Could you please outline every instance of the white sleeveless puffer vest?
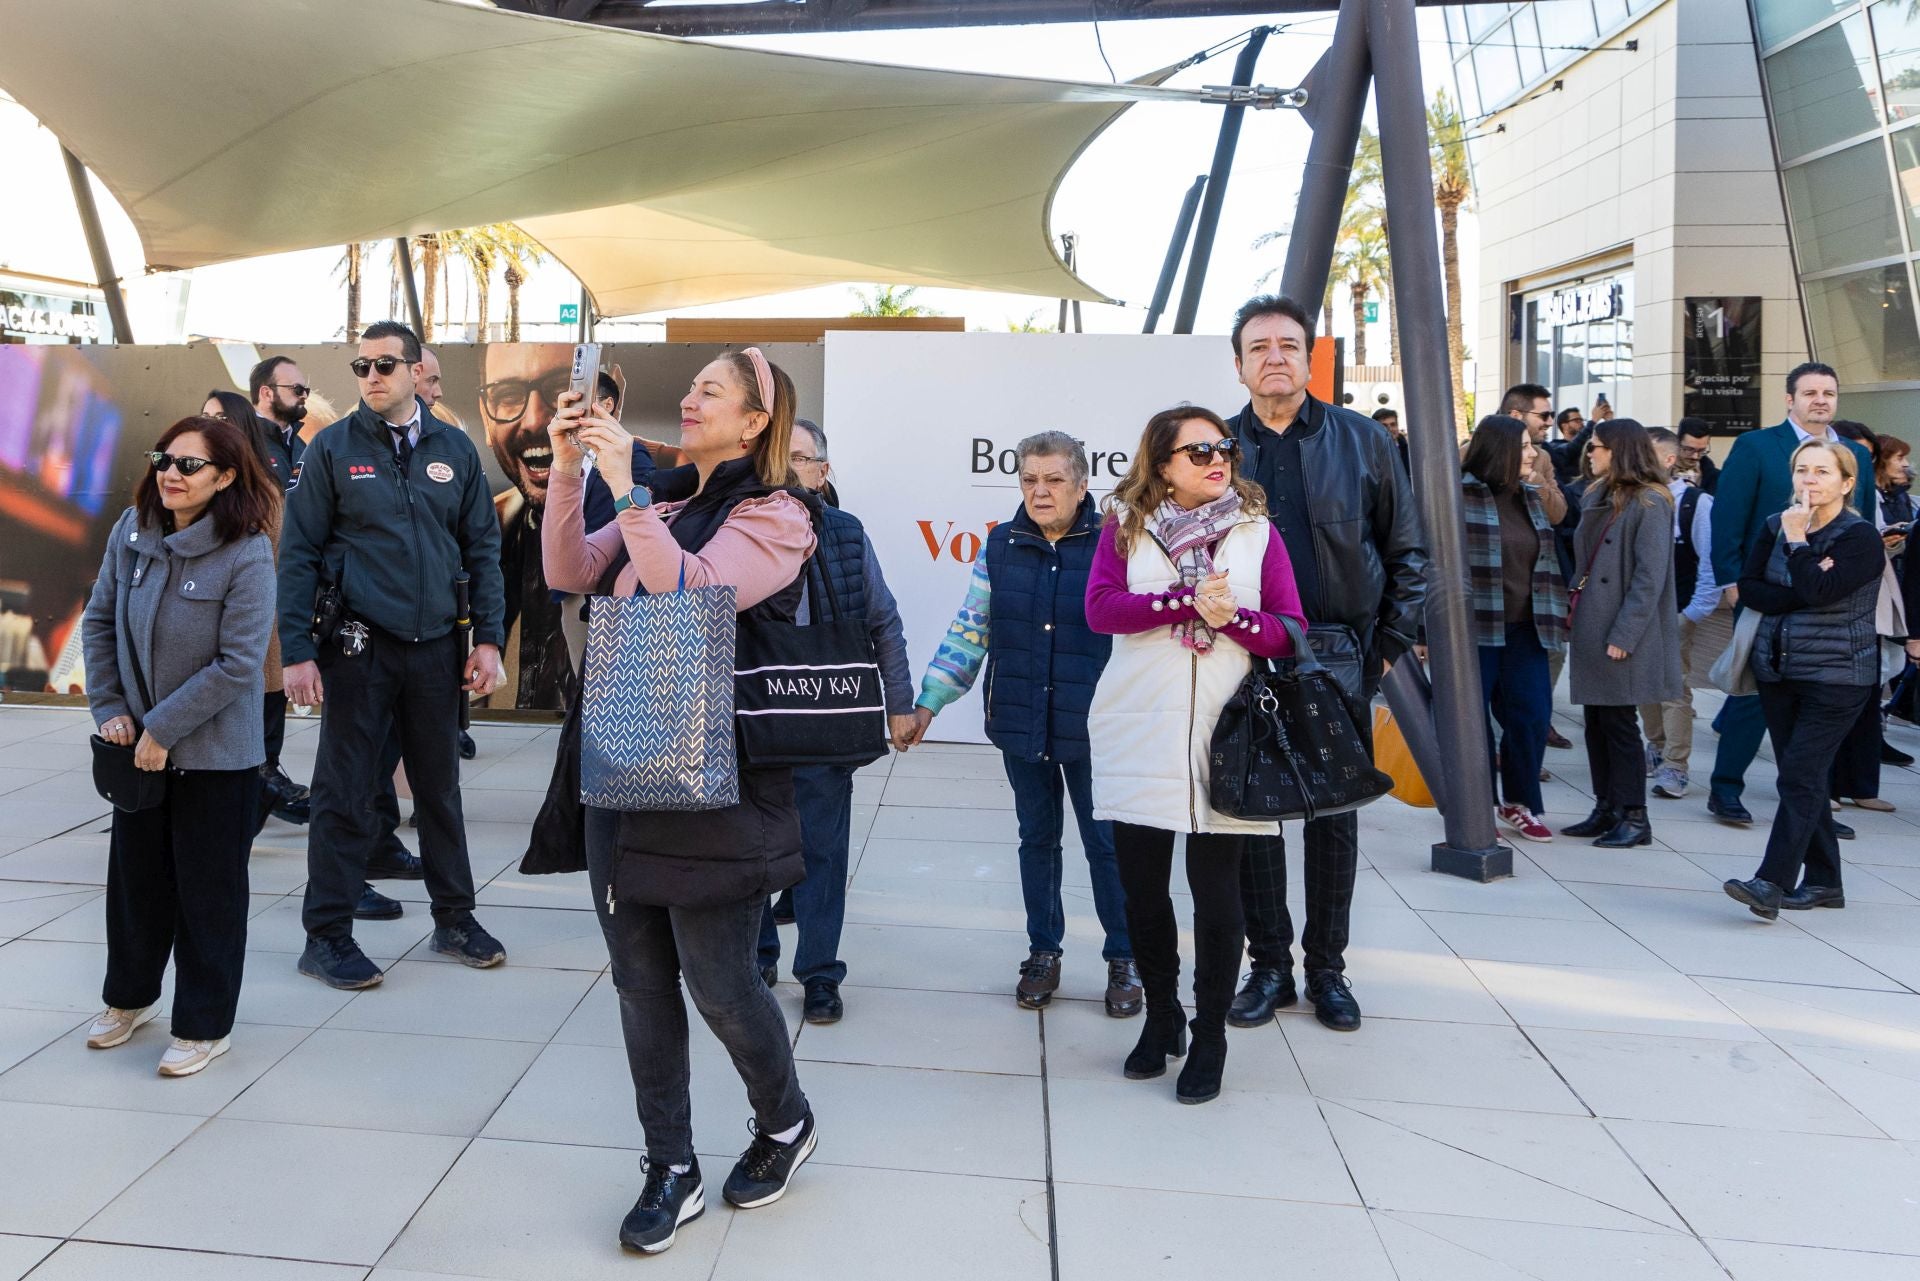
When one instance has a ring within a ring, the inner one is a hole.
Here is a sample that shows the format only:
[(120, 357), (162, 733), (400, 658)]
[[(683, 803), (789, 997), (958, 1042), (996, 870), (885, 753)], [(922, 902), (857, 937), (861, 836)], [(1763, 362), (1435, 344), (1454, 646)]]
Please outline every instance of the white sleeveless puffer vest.
[[(1210, 743), (1221, 710), (1251, 669), (1253, 657), (1237, 642), (1222, 634), (1206, 654), (1186, 648), (1173, 636), (1170, 625), (1114, 638), (1112, 655), (1099, 680), (1089, 714), (1095, 817), (1176, 832), (1277, 834), (1279, 823), (1237, 819), (1214, 811), (1208, 804)], [(1214, 553), (1215, 570), (1224, 570), (1238, 606), (1258, 610), (1261, 606), (1261, 573), (1270, 535), (1268, 520), (1263, 516), (1244, 519), (1227, 534)], [(1177, 569), (1156, 540), (1142, 536), (1127, 556), (1128, 591), (1157, 595), (1178, 579)]]

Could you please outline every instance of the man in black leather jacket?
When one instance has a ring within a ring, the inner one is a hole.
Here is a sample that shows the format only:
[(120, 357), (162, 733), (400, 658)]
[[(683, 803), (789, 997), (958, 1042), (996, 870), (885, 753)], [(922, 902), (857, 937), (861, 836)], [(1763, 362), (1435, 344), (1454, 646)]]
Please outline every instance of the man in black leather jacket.
[[(1313, 313), (1287, 297), (1254, 297), (1240, 309), (1232, 332), (1236, 369), (1251, 399), (1231, 424), (1241, 443), (1244, 470), (1267, 492), (1270, 518), (1286, 543), (1314, 639), (1352, 646), (1360, 656), (1360, 697), (1370, 696), (1383, 669), (1416, 645), (1425, 589), (1426, 555), (1406, 472), (1398, 465), (1392, 436), (1380, 425), (1350, 410), (1320, 403), (1307, 391), (1314, 322)], [(1317, 818), (1305, 825), (1306, 917), (1301, 937), (1308, 995), (1322, 1024), (1337, 1030), (1356, 1030), (1362, 1018), (1343, 971), (1358, 853), (1357, 814)], [(1236, 1026), (1259, 1026), (1298, 998), (1292, 971), (1293, 926), (1286, 903), (1286, 868), (1283, 838), (1250, 837), (1241, 877), (1252, 971), (1228, 1015)]]

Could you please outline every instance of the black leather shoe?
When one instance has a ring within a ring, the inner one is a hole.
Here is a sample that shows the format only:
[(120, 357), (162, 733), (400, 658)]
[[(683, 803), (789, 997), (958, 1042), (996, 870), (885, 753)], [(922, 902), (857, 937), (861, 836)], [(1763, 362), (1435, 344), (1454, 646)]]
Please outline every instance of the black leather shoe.
[(769, 988), (776, 987), (778, 980), (778, 972), (777, 965), (768, 964), (759, 966), (759, 973), (765, 985)]
[(1857, 833), (1853, 827), (1835, 820), (1832, 825), (1836, 838), (1842, 840), (1853, 840), (1857, 838)]
[(806, 981), (803, 1015), (805, 1021), (810, 1024), (829, 1024), (838, 1022), (844, 1015), (844, 1005), (839, 993), (839, 984), (829, 979), (815, 978)]
[(292, 781), (280, 767), (261, 766), (270, 813), (284, 821), (298, 825), (305, 825), (310, 819), (311, 802), (309, 789)]
[(1811, 885), (1802, 885), (1799, 889), (1785, 893), (1780, 898), (1779, 907), (1788, 910), (1806, 910), (1816, 908), (1845, 908), (1845, 900), (1842, 888)]
[(1294, 1005), (1299, 998), (1292, 972), (1257, 966), (1248, 975), (1242, 987), (1230, 1006), (1226, 1021), (1237, 1027), (1258, 1027), (1271, 1022), (1276, 1010)]
[(1314, 970), (1307, 973), (1307, 996), (1314, 1006), (1317, 1020), (1332, 1030), (1347, 1032), (1358, 1030), (1362, 1021), (1360, 1008), (1351, 991), (1351, 985), (1342, 972), (1330, 970)]
[(474, 760), (477, 756), (477, 743), (467, 731), (461, 731), (459, 735), (459, 753), (462, 760)]
[(470, 968), (489, 968), (503, 963), (506, 958), (504, 947), (476, 921), (471, 913), (465, 913), (449, 924), (436, 927), (430, 943), (431, 951), (452, 957)]
[(1769, 921), (1777, 919), (1784, 897), (1781, 888), (1766, 880), (1756, 878), (1748, 881), (1730, 880), (1723, 883), (1723, 889), (1728, 896), (1745, 905), (1757, 916)]
[(1754, 821), (1753, 815), (1737, 797), (1717, 797), (1710, 794), (1707, 801), (1708, 813), (1724, 822), (1735, 825), (1744, 826), (1751, 825)]
[(1591, 837), (1604, 835), (1612, 830), (1620, 821), (1619, 811), (1608, 805), (1596, 805), (1588, 817), (1580, 822), (1561, 828), (1561, 834), (1576, 837)]
[(371, 859), (367, 871), (368, 878), (376, 880), (385, 879), (424, 880), (424, 864), (419, 856), (401, 848)]
[(1182, 1104), (1198, 1104), (1210, 1101), (1219, 1095), (1227, 1049), (1227, 1042), (1223, 1027), (1209, 1033), (1203, 1032), (1197, 1025), (1197, 1019), (1193, 1029), (1192, 1049), (1176, 1081), (1176, 1100)]
[(1645, 807), (1627, 807), (1622, 813), (1620, 821), (1609, 831), (1592, 842), (1594, 846), (1604, 848), (1627, 848), (1652, 844), (1651, 830)]
[(1182, 1058), (1187, 1052), (1187, 1024), (1184, 1009), (1176, 1004), (1166, 1009), (1148, 1010), (1137, 1045), (1124, 1062), (1122, 1075), (1131, 1080), (1153, 1079), (1165, 1074), (1167, 1058)]
[(796, 920), (792, 890), (781, 891), (772, 904), (772, 915), (776, 925), (792, 925)]
[(400, 902), (377, 891), (372, 885), (364, 883), (353, 913), (355, 920), (384, 920), (397, 919), (403, 915), (404, 909)]
[(1913, 755), (1906, 753), (1883, 740), (1880, 758), (1882, 763), (1902, 767), (1913, 765), (1916, 759)]
[(649, 1254), (664, 1252), (673, 1244), (680, 1225), (693, 1221), (704, 1213), (704, 1192), (697, 1158), (691, 1159), (688, 1171), (675, 1173), (667, 1163), (648, 1162), (646, 1180), (639, 1198), (622, 1223), (619, 1239), (623, 1247)]

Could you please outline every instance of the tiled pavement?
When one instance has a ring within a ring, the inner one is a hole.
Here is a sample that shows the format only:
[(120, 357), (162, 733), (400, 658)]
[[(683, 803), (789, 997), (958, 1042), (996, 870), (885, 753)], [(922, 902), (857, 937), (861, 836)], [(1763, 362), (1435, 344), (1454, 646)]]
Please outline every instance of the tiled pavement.
[[(1266, 1029), (1233, 1032), (1224, 1095), (1204, 1108), (1176, 1106), (1171, 1081), (1125, 1082), (1117, 1069), (1139, 1025), (1107, 1020), (1085, 865), (1068, 852), (1071, 930), (1063, 996), (1042, 1018), (1016, 1009), (1007, 993), (1025, 949), (1010, 798), (992, 753), (932, 746), (874, 767), (857, 780), (845, 1022), (802, 1027), (793, 985), (780, 987), (822, 1133), (818, 1154), (779, 1205), (739, 1214), (718, 1202), (663, 1257), (623, 1256), (613, 1234), (637, 1187), (638, 1132), (601, 945), (580, 877), (522, 878), (513, 869), (547, 776), (552, 730), (485, 726), (465, 794), (483, 919), (509, 946), (510, 966), (477, 974), (429, 958), (419, 883), (385, 885), (410, 903), (405, 919), (359, 930), (389, 981), (364, 995), (338, 994), (294, 973), (304, 845), (301, 832), (273, 823), (254, 851), (252, 949), (234, 1052), (183, 1082), (155, 1077), (164, 1019), (111, 1053), (83, 1048), (102, 978), (103, 807), (88, 784), (81, 713), (0, 707), (0, 1281), (133, 1277), (206, 1281), (595, 1277), (1083, 1279), (1283, 1275), (1326, 1281), (1616, 1281), (1620, 1278), (1911, 1281), (1920, 1261), (1920, 774), (1887, 771), (1896, 814), (1850, 813), (1848, 907), (1759, 924), (1717, 891), (1721, 878), (1750, 872), (1765, 835), (1711, 823), (1698, 800), (1656, 803), (1654, 849), (1611, 854), (1571, 841), (1521, 848), (1516, 879), (1482, 887), (1425, 871), (1438, 819), (1388, 800), (1367, 810), (1350, 972), (1369, 1017), (1358, 1035), (1332, 1034), (1296, 1010)], [(747, 1139), (744, 1090), (696, 1018), (695, 1104), (698, 1150), (716, 1180)], [(1548, 805), (1556, 827), (1587, 809), (1578, 752), (1552, 752)], [(309, 768), (314, 727), (297, 723), (287, 757), (297, 777)], [(1772, 767), (1761, 765), (1748, 798), (1770, 810)]]

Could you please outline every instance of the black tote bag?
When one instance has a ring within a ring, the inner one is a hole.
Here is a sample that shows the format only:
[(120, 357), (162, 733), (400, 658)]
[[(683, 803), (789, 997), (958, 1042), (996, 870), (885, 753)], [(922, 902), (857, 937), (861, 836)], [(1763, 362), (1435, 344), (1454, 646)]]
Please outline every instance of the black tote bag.
[(1258, 661), (1223, 709), (1211, 741), (1209, 803), (1219, 813), (1250, 820), (1312, 819), (1355, 810), (1391, 792), (1393, 779), (1375, 767), (1362, 725), (1367, 708), (1319, 662), (1297, 622), (1281, 617), (1293, 641), (1295, 658)]
[(827, 572), (816, 553), (808, 562), (810, 585), (810, 623), (805, 626), (742, 615), (739, 620), (735, 677), (735, 710), (741, 763), (754, 767), (820, 765), (863, 766), (883, 757), (888, 751), (887, 724), (879, 670), (867, 620), (844, 618)]

